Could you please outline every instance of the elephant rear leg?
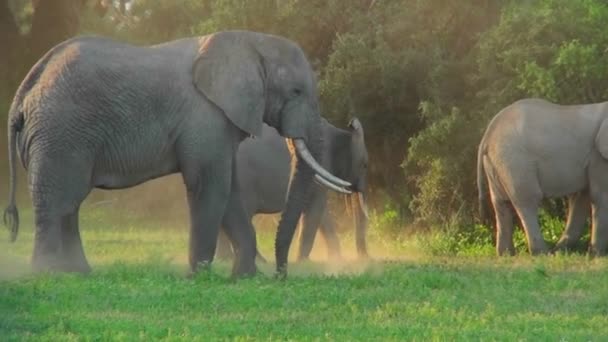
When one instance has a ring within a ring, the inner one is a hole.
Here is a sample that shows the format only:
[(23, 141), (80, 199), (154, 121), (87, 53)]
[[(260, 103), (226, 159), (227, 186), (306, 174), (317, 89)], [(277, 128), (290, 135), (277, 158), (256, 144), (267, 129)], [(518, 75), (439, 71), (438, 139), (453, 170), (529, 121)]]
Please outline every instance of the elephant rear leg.
[(34, 217), (35, 228), (34, 247), (32, 257), (32, 264), (34, 272), (53, 271), (61, 271), (64, 263), (62, 252), (62, 243), (61, 234), (62, 222), (61, 215), (54, 209), (43, 207), (34, 208)]
[(55, 270), (60, 271), (73, 271), (77, 269), (85, 271), (89, 268), (85, 258), (78, 230), (78, 208), (80, 204), (90, 191), (90, 173), (83, 165), (83, 160), (72, 162), (64, 160), (58, 161), (47, 160), (34, 160), (28, 174), (31, 194), (34, 210), (35, 234), (32, 264), (35, 271)]
[(576, 248), (576, 245), (584, 231), (586, 218), (589, 217), (590, 211), (590, 199), (587, 192), (579, 192), (568, 197), (568, 216), (565, 229), (555, 247), (553, 251), (562, 250), (571, 250)]
[(329, 210), (325, 210), (323, 214), (322, 221), (320, 226), (321, 232), (325, 239), (328, 251), (327, 251), (329, 259), (334, 260), (341, 260), (341, 251), (340, 244), (338, 236), (336, 232), (335, 223), (332, 216), (329, 212)]
[(307, 208), (304, 210), (301, 222), (300, 244), (298, 260), (303, 261), (308, 260), (313, 246), (316, 235), (318, 229), (325, 211), (326, 200), (326, 196), (325, 192), (319, 191), (315, 188), (315, 192)]
[(542, 236), (538, 219), (538, 210), (541, 198), (517, 202), (519, 203), (513, 203), (523, 225), (528, 245), (528, 249), (531, 255), (544, 254), (548, 252), (547, 244)]
[[(503, 163), (507, 163), (510, 167), (507, 169), (490, 169), (491, 181), (490, 190), (493, 200), (496, 206), (497, 199), (505, 200), (509, 199), (519, 217), (524, 229), (530, 254), (534, 255), (548, 252), (548, 247), (542, 236), (538, 219), (538, 209), (543, 196), (540, 185), (536, 180), (535, 176), (537, 173), (536, 166), (526, 161), (515, 158), (514, 160), (510, 154), (501, 159)], [(501, 233), (497, 228), (497, 234)], [(512, 228), (509, 234), (512, 234)]]
[[(215, 257), (221, 260), (232, 260), (234, 257), (234, 253), (232, 249), (231, 243), (226, 235), (226, 234), (223, 228), (218, 234), (218, 238), (216, 252)], [(227, 213), (228, 216), (231, 213)]]
[(72, 272), (81, 272), (86, 273), (91, 270), (85, 256), (80, 236), (78, 224), (78, 209), (66, 210), (58, 206), (37, 206), (34, 211), (36, 228), (32, 261), (33, 267), (35, 271), (41, 271), (52, 270)]
[(515, 255), (515, 250), (513, 240), (514, 223), (513, 220), (514, 218), (512, 209), (508, 200), (497, 199), (493, 198), (492, 201), (495, 212), (496, 222), (497, 225), (496, 230), (496, 251), (498, 256), (507, 255)]
[(65, 271), (85, 273), (89, 273), (91, 269), (84, 253), (83, 247), (80, 235), (79, 226), (79, 205), (73, 212), (63, 217), (62, 224), (62, 249)]
[(489, 178), (494, 180), (489, 182), (490, 198), (495, 211), (496, 231), (496, 252), (498, 256), (509, 255), (515, 255), (515, 250), (513, 241), (514, 223), (514, 215), (510, 200), (497, 180), (492, 168), (486, 167), (491, 176)]

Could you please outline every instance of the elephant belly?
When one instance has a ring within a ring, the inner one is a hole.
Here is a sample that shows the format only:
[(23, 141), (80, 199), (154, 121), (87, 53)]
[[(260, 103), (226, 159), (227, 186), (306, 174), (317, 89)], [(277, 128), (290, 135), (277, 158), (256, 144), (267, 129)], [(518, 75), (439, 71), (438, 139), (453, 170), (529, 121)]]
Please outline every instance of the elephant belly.
[(124, 167), (118, 166), (128, 164), (126, 163), (119, 163), (106, 161), (105, 163), (101, 163), (96, 167), (93, 178), (94, 187), (104, 189), (120, 189), (132, 187), (150, 180), (171, 174), (178, 171), (178, 164), (175, 156), (166, 156), (158, 160), (158, 157), (152, 158), (154, 161), (136, 163), (138, 167), (133, 167), (131, 162), (131, 167)]
[(257, 184), (256, 196), (258, 204), (257, 213), (270, 214), (283, 212), (286, 202), (288, 187), (288, 179), (284, 179), (285, 177), (279, 176), (266, 182), (261, 182)]
[(542, 163), (539, 164), (538, 174), (540, 187), (545, 197), (561, 197), (583, 190), (587, 185), (587, 173), (585, 165), (577, 165), (573, 163), (566, 165), (565, 160), (560, 162)]

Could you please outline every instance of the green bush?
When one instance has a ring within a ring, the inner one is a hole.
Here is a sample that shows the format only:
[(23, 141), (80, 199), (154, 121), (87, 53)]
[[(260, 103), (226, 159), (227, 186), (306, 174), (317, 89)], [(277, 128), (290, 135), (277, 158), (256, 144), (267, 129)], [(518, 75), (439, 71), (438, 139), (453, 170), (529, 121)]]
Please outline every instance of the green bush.
[(462, 224), (469, 224), (474, 221), (477, 210), (477, 190), (475, 180), (477, 146), (488, 122), (500, 109), (512, 102), (524, 97), (541, 97), (564, 104), (596, 102), (608, 96), (608, 69), (604, 60), (604, 47), (608, 45), (608, 34), (603, 27), (608, 17), (608, 5), (601, 1), (542, 0), (525, 2), (511, 1), (503, 10), (497, 25), (484, 32), (466, 60), (472, 63), (465, 69), (466, 91), (458, 101), (445, 101), (442, 96), (423, 102), (421, 110), (428, 124), (415, 138), (411, 139), (406, 164), (407, 170), (417, 186), (412, 205), (417, 218), (429, 224), (443, 225), (457, 219)]

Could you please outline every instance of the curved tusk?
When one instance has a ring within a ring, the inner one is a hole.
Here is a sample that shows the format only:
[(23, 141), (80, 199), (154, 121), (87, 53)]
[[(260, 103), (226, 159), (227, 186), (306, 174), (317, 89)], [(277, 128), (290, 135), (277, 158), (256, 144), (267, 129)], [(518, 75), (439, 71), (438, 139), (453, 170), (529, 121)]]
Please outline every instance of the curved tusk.
[(358, 201), (364, 216), (365, 216), (366, 220), (369, 220), (369, 214), (367, 205), (364, 196), (362, 195), (364, 194), (359, 192), (358, 194), (357, 192)]
[(351, 186), (351, 183), (345, 181), (333, 175), (322, 167), (314, 158), (306, 146), (305, 142), (301, 139), (293, 139), (294, 144), (298, 153), (303, 160), (314, 170), (316, 174), (320, 176), (326, 180), (338, 186), (345, 187)]
[(319, 184), (323, 186), (325, 186), (332, 190), (342, 193), (347, 194), (353, 193), (349, 190), (342, 187), (340, 187), (330, 182), (317, 174), (315, 174), (315, 181)]

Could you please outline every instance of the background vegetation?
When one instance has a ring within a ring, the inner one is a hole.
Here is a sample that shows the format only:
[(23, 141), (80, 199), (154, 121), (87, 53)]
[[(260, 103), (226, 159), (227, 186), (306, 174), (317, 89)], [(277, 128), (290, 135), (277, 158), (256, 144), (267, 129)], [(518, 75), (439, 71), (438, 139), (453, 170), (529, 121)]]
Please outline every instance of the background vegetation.
[[(0, 335), (3, 340), (280, 340), (525, 340), (608, 340), (606, 257), (592, 260), (579, 256), (494, 258), (491, 229), (476, 223), (475, 161), (477, 145), (488, 121), (500, 108), (522, 97), (543, 97), (563, 104), (602, 101), (608, 98), (608, 29), (608, 4), (602, 0), (79, 0), (0, 0), (0, 131), (5, 132), (5, 117), (16, 87), (34, 62), (53, 45), (76, 34), (99, 34), (139, 44), (148, 44), (225, 29), (248, 29), (278, 34), (295, 40), (305, 49), (319, 76), (323, 115), (341, 127), (354, 115), (363, 121), (371, 162), (371, 223), (369, 234), (371, 261), (352, 263), (354, 240), (351, 228), (341, 238), (347, 262), (317, 264), (316, 259), (327, 257), (322, 244), (315, 244), (312, 262), (290, 264), (290, 276), (284, 283), (272, 279), (273, 264), (260, 264), (261, 275), (233, 284), (228, 281), (229, 264), (216, 262), (212, 271), (185, 278), (187, 266), (187, 212), (180, 176), (170, 176), (124, 191), (95, 191), (82, 206), (81, 224), (84, 248), (95, 272), (87, 276), (66, 274), (30, 275), (29, 268), (33, 234), (32, 215), (23, 174), (19, 176), (22, 227), (18, 241), (10, 245), (0, 233)], [(563, 228), (563, 201), (548, 201), (540, 216), (546, 240), (556, 241)], [(255, 217), (258, 228), (258, 244), (263, 255), (272, 257), (276, 216)], [(7, 199), (6, 135), (0, 135), (0, 203)], [(523, 253), (526, 245), (521, 230), (516, 232), (516, 247)], [(339, 200), (331, 209), (347, 218)]]
[[(15, 89), (33, 62), (50, 47), (61, 40), (80, 33), (105, 35), (140, 44), (152, 44), (184, 36), (197, 35), (225, 29), (248, 29), (278, 34), (295, 40), (304, 48), (319, 75), (323, 115), (336, 125), (344, 125), (354, 115), (363, 122), (371, 158), (371, 195), (374, 208), (384, 224), (399, 232), (423, 228), (448, 230), (471, 239), (491, 235), (489, 231), (474, 225), (476, 213), (475, 159), (477, 145), (487, 123), (500, 108), (522, 97), (543, 97), (563, 104), (602, 101), (608, 97), (608, 66), (606, 62), (608, 4), (601, 0), (481, 0), (461, 1), (427, 0), (137, 0), (130, 1), (66, 0), (44, 1), (4, 0), (0, 2), (0, 38), (3, 48), (0, 58), (0, 114), (5, 115)], [(114, 200), (116, 207), (136, 212), (140, 207), (152, 212), (183, 214), (183, 196), (179, 179), (171, 178), (140, 189), (109, 193), (97, 192), (95, 196)], [(553, 201), (546, 206), (547, 219), (563, 216), (563, 202)], [(141, 192), (163, 190), (163, 196), (148, 195), (142, 204)], [(6, 139), (0, 139), (0, 151), (4, 154)], [(0, 165), (2, 174), (6, 175), (7, 165)]]

